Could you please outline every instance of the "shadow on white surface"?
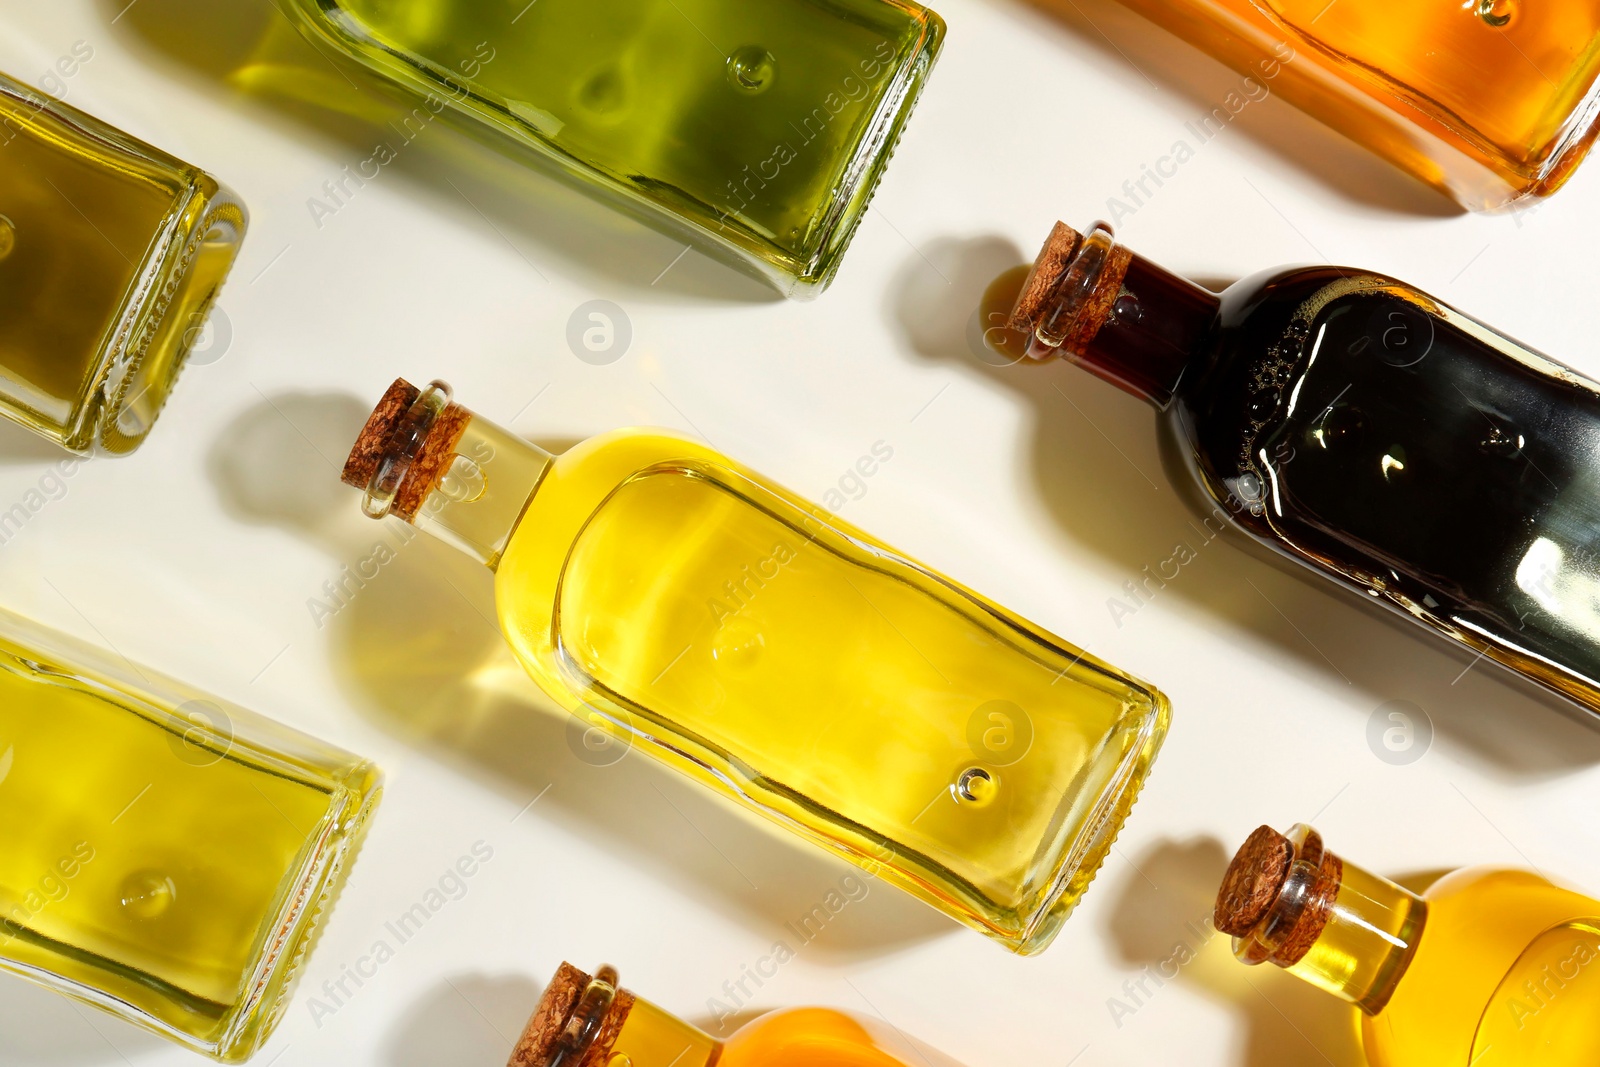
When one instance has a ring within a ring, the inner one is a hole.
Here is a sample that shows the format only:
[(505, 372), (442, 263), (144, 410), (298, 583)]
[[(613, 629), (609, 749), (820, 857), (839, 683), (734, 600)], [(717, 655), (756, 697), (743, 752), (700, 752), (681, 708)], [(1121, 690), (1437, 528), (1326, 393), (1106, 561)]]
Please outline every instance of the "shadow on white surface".
[[(369, 183), (409, 185), (428, 212), (448, 215), (465, 228), (494, 231), (492, 239), (510, 244), (535, 275), (578, 274), (632, 299), (682, 303), (686, 299), (738, 303), (778, 301), (781, 295), (735, 263), (725, 264), (695, 252), (681, 256), (685, 242), (625, 215), (629, 205), (602, 201), (544, 158), (506, 146), (507, 155), (440, 121), (408, 134), (402, 120), (415, 108), (372, 75), (313, 47), (275, 8), (273, 0), (101, 0), (100, 9), (125, 44), (258, 121), (277, 120), (289, 137), (313, 136), (338, 156), (326, 177), (343, 185), (339, 196), (314, 187), (306, 191), (322, 203), (320, 221), (358, 203)], [(375, 145), (389, 145), (393, 159), (379, 160), (362, 172), (359, 163), (374, 161)]]
[(112, 1064), (123, 1064), (172, 1047), (162, 1039), (95, 1008), (79, 1004), (55, 992), (10, 974), (0, 974), (0, 1064), (22, 1067), (101, 1067)]
[(542, 993), (542, 986), (525, 976), (490, 976), (475, 974), (448, 978), (402, 1014), (405, 1021), (386, 1042), (385, 1061), (395, 1067), (495, 1067), (506, 1062)]
[[(1191, 482), (1164, 427), (1147, 405), (1059, 359), (1039, 364), (1000, 353), (984, 342), (984, 326), (1002, 321), (1024, 276), (1029, 256), (1003, 237), (979, 236), (931, 240), (903, 266), (889, 297), (889, 310), (914, 352), (1020, 395), (1032, 410), (1028, 447), (1036, 492), (1052, 519), (1072, 541), (1133, 581), (1172, 555), (1175, 541), (1198, 542), (1186, 498)], [(1195, 559), (1122, 625), (1135, 631), (1155, 613), (1200, 611), (1200, 624), (1241, 634), (1279, 658), (1317, 674), (1352, 707), (1351, 729), (1359, 735), (1376, 709), (1395, 699), (1413, 702), (1430, 714), (1442, 742), (1460, 745), (1499, 777), (1541, 779), (1600, 763), (1600, 732), (1594, 719), (1555, 697), (1375, 606), (1365, 604), (1302, 567), (1286, 562), (1237, 534), (1198, 547)]]
[[(338, 610), (324, 620), (329, 657), (352, 702), (383, 728), (519, 805), (549, 789), (527, 819), (553, 821), (644, 866), (688, 896), (711, 900), (765, 935), (805, 917), (848, 875), (868, 886), (796, 949), (821, 965), (886, 953), (939, 935), (962, 935), (960, 926), (898, 890), (864, 879), (848, 864), (770, 825), (636, 751), (598, 756), (584, 746), (585, 727), (543, 695), (516, 662), (497, 627), (491, 573), (463, 553), (391, 520), (381, 525), (361, 517), (358, 493), (338, 483), (338, 469), (370, 406), (338, 394), (289, 393), (268, 398), (246, 410), (220, 435), (208, 458), (209, 473), (227, 511), (242, 521), (288, 528), (342, 561), (372, 560), (377, 541), (394, 545), (393, 558), (371, 569), (375, 576), (350, 584)], [(558, 453), (573, 443), (545, 441), (542, 446)]]
[(1119, 1029), (1162, 1025), (1160, 1003), (1173, 984), (1225, 1003), (1241, 1018), (1244, 1032), (1239, 1067), (1281, 1067), (1285, 1064), (1325, 1063), (1335, 1067), (1364, 1067), (1354, 1008), (1271, 966), (1247, 967), (1231, 957), (1230, 939), (1211, 924), (1215, 897), (1232, 854), (1215, 838), (1203, 837), (1180, 841), (1164, 840), (1137, 857), (1122, 883), (1110, 923), (1112, 941), (1133, 982), (1118, 995)]
[(0, 465), (25, 464), (71, 460), (72, 456), (52, 441), (20, 425), (5, 419), (0, 419)]
[[(1171, 31), (1189, 31), (1176, 7), (1161, 0), (1130, 0), (1128, 7), (1116, 0), (1001, 0), (1042, 11), (1126, 71), (1126, 81), (1135, 87), (1156, 86), (1177, 96), (1172, 123), (1174, 139), (1184, 138), (1198, 148), (1204, 144), (1182, 126), (1185, 121), (1198, 121), (1221, 107), (1229, 94), (1240, 95), (1243, 77), (1212, 56), (1130, 9), (1147, 10), (1171, 23)], [(1219, 136), (1233, 136), (1235, 131), (1263, 147), (1305, 179), (1330, 187), (1349, 201), (1398, 213), (1430, 217), (1453, 217), (1465, 212), (1455, 201), (1287, 102), (1280, 94), (1286, 85), (1260, 79), (1274, 94), (1239, 110)], [(1217, 30), (1219, 52), (1238, 47), (1238, 38)], [(1062, 109), (1063, 128), (1072, 123), (1070, 104)], [(1061, 63), (1077, 62), (1077, 58), (1063, 54)]]

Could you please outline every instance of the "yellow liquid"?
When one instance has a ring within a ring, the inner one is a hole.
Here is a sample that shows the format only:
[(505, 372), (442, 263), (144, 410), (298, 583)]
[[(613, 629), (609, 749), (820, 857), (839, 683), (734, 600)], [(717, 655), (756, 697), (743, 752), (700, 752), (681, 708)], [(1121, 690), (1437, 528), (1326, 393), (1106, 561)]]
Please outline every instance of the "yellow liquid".
[(1386, 1009), (1363, 1022), (1366, 1050), (1374, 1067), (1592, 1067), (1600, 1061), (1600, 902), (1562, 889), (1531, 873), (1512, 871), (1461, 871), (1442, 880), (1426, 893), (1428, 916), (1420, 944)]
[(0, 283), (0, 411), (78, 452), (98, 445), (112, 452), (127, 452), (141, 442), (159, 410), (236, 253), (244, 228), (243, 210), (208, 177), (73, 110), (30, 94), (0, 75)]
[(502, 625), (524, 666), (568, 709), (910, 890), (1022, 953), (1042, 949), (1086, 887), (1129, 808), (1165, 732), (1169, 711), (1162, 695), (892, 550), (702, 446), (664, 435), (627, 430), (587, 442), (554, 461), (499, 561), (496, 590)]
[(210, 703), (190, 703), (180, 717), (33, 662), (34, 654), (0, 649), (0, 822), (7, 828), (0, 856), (0, 967), (20, 971), (222, 1059), (242, 1059), (267, 1035), (288, 981), (326, 899), (338, 883), (340, 865), (376, 796), (376, 773), (366, 764), (329, 765), (323, 757), (276, 757), (234, 736), (228, 714)]

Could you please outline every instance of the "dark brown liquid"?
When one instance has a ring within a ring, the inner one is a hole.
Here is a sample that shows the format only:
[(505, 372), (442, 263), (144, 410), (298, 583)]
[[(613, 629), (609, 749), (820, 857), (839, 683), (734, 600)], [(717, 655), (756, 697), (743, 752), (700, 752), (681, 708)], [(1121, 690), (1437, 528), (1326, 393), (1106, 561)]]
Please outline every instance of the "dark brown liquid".
[(1233, 352), (1179, 392), (1189, 394), (1179, 412), (1201, 444), (1203, 474), (1245, 527), (1263, 539), (1587, 703), (1600, 696), (1600, 396), (1593, 385), (1462, 316), (1386, 279), (1318, 270), (1269, 282), (1246, 309), (1234, 308), (1222, 347)]

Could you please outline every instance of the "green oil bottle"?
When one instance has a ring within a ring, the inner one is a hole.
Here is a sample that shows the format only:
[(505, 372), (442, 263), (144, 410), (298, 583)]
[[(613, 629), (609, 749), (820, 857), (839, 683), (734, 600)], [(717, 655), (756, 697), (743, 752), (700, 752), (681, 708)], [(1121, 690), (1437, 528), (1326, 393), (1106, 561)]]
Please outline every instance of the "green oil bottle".
[(818, 291), (831, 280), (937, 54), (945, 28), (936, 14), (903, 0), (357, 0), (289, 0), (287, 7), (307, 35), (417, 94), (418, 123), (448, 110), (508, 144), (534, 149), (591, 187), (708, 250), (730, 255), (794, 296)]

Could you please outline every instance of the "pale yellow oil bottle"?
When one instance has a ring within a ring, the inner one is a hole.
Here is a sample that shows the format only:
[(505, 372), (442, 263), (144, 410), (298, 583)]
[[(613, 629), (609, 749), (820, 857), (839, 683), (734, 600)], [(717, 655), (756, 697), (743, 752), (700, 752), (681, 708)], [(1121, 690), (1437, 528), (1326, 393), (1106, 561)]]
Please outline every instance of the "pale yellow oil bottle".
[(379, 777), (371, 765), (213, 699), (191, 695), (8, 615), (0, 614), (0, 823), (6, 830), (0, 853), (0, 967), (44, 982), (221, 1060), (242, 1060), (265, 1039), (283, 1006), (290, 982), (378, 795)]
[(1560, 887), (1532, 872), (1473, 868), (1450, 874), (1419, 895), (1346, 862), (1325, 849), (1315, 830), (1298, 825), (1285, 837), (1266, 827), (1257, 830), (1235, 859), (1218, 900), (1218, 929), (1234, 934), (1236, 955), (1246, 963), (1271, 962), (1360, 1008), (1364, 1050), (1374, 1067), (1589, 1067), (1600, 1062), (1600, 901)]
[(1085, 889), (1131, 805), (1168, 725), (1167, 703), (1159, 693), (920, 564), (704, 446), (663, 432), (623, 431), (602, 435), (556, 458), (448, 402), (441, 387), (424, 394), (401, 382), (385, 398), (346, 469), (347, 479), (368, 489), (368, 512), (407, 516), (494, 567), (500, 624), (521, 662), (538, 683), (573, 714), (910, 890), (1018, 951), (1041, 950)]

